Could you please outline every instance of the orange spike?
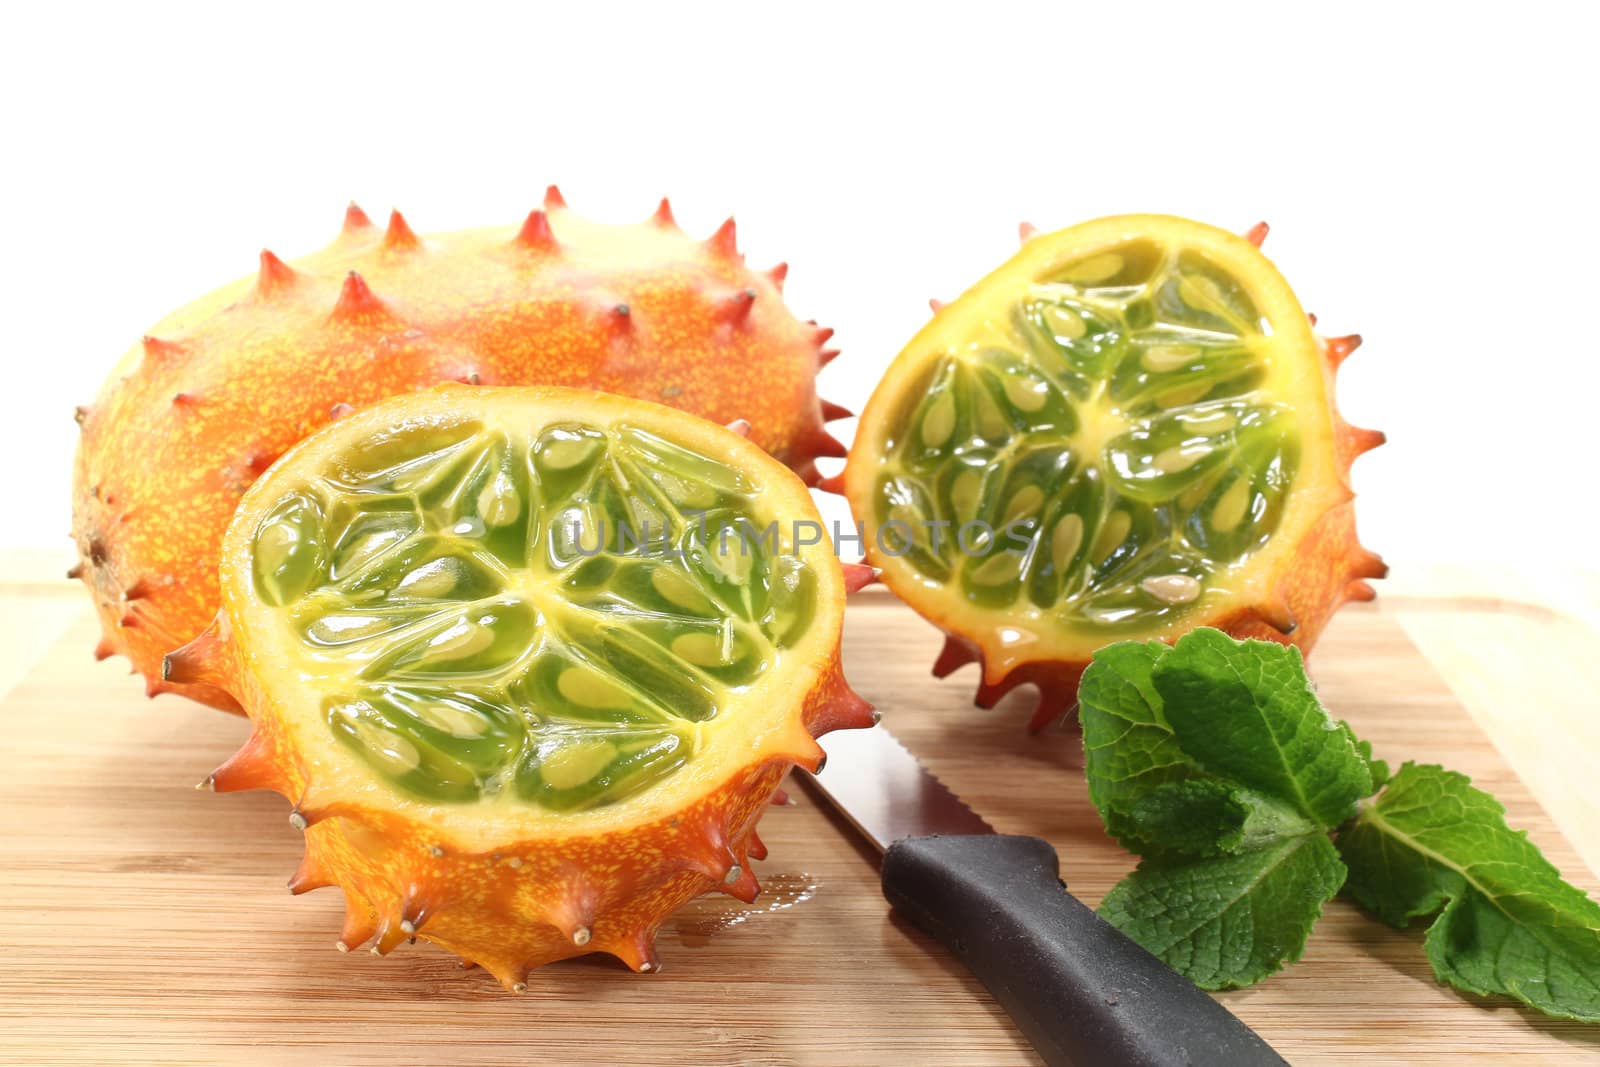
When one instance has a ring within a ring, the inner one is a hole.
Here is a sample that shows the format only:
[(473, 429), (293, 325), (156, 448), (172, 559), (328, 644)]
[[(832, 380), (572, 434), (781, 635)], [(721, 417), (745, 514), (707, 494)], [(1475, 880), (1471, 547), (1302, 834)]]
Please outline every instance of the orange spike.
[(142, 599), (149, 595), (150, 587), (145, 578), (141, 576), (125, 587), (122, 594), (124, 601), (134, 601)]
[(1346, 588), (1346, 600), (1361, 602), (1371, 602), (1376, 596), (1376, 591), (1367, 581), (1358, 579), (1350, 582)]
[(730, 216), (705, 243), (705, 247), (715, 254), (728, 258), (733, 258), (738, 256), (735, 220)]
[(194, 407), (198, 404), (198, 400), (193, 394), (186, 392), (178, 392), (173, 395), (172, 400), (172, 404), (177, 407), (184, 408)]
[(1039, 231), (1034, 225), (1026, 221), (1022, 221), (1018, 227), (1019, 242), (1025, 244), (1037, 235)]
[(103, 661), (116, 653), (116, 651), (110, 639), (103, 636), (98, 642), (93, 653), (96, 661)]
[(606, 946), (603, 950), (615, 955), (633, 970), (639, 973), (650, 973), (659, 972), (661, 966), (655, 950), (653, 930), (641, 929), (626, 940)]
[(85, 571), (85, 565), (81, 561), (72, 566), (66, 573), (67, 580), (76, 580), (82, 577)]
[(552, 184), (547, 187), (544, 197), (544, 206), (547, 211), (557, 209), (564, 209), (568, 206), (557, 185)]
[(827, 492), (843, 495), (844, 489), (845, 472), (841, 471), (837, 474), (820, 480), (817, 484), (817, 488)]
[(833, 328), (819, 327), (814, 330), (813, 338), (814, 342), (820, 347), (832, 338), (835, 332)]
[(365, 906), (350, 898), (347, 891), (346, 912), (337, 948), (343, 952), (348, 952), (366, 943), (377, 931), (376, 916)]
[(768, 856), (768, 850), (756, 831), (752, 830), (749, 837), (747, 848), (747, 855), (753, 860), (765, 860)]
[(1299, 623), (1281, 591), (1254, 607), (1255, 615), (1285, 637), (1292, 635), (1298, 628)]
[(227, 679), (227, 662), (230, 655), (226, 618), (220, 611), (217, 618), (192, 641), (165, 655), (160, 679), (177, 684), (203, 683), (226, 688)]
[(183, 347), (178, 343), (146, 335), (141, 340), (145, 363), (156, 368), (165, 368), (175, 363), (184, 351)]
[(138, 618), (131, 612), (125, 612), (118, 621), (119, 626), (125, 628), (137, 628), (139, 624)]
[(840, 349), (824, 349), (818, 352), (818, 363), (819, 367), (825, 367), (840, 355)]
[(374, 228), (369, 216), (352, 200), (347, 207), (341, 231), (341, 235), (348, 235)]
[(1257, 223), (1244, 234), (1244, 238), (1259, 249), (1268, 235), (1270, 227), (1267, 222), (1263, 221)]
[(1351, 458), (1364, 454), (1386, 443), (1386, 434), (1382, 431), (1374, 429), (1347, 426), (1345, 431), (1348, 436)]
[(1358, 333), (1339, 337), (1329, 338), (1326, 343), (1326, 353), (1330, 366), (1336, 369), (1362, 344), (1362, 338)]
[(836, 403), (823, 399), (820, 403), (823, 423), (854, 417), (854, 413), (849, 409)]
[(744, 288), (721, 301), (720, 316), (726, 321), (733, 323), (741, 323), (748, 319), (757, 296), (756, 290), (752, 288)]
[(376, 320), (390, 317), (383, 303), (375, 296), (359, 273), (349, 271), (331, 316), (331, 321), (351, 323)]
[(741, 418), (734, 420), (726, 425), (727, 429), (735, 433), (741, 437), (748, 438), (752, 428), (751, 423), (747, 420)]
[[(376, 939), (370, 951), (377, 955), (386, 956), (408, 939), (408, 935), (399, 923), (390, 924), (386, 918), (379, 928)], [(402, 918), (401, 922), (406, 921)]]
[(529, 249), (548, 252), (559, 252), (559, 246), (550, 227), (546, 211), (536, 209), (530, 213), (515, 238), (515, 243)]
[(651, 221), (658, 227), (676, 229), (677, 225), (668, 198), (663, 197), (655, 211), (651, 217)]
[(790, 806), (793, 802), (786, 790), (780, 786), (774, 790), (769, 802), (770, 806)]
[(780, 262), (767, 272), (767, 277), (781, 293), (783, 289), (789, 268), (787, 262)]
[(1351, 571), (1353, 577), (1365, 579), (1380, 579), (1386, 577), (1389, 569), (1380, 556), (1364, 548), (1359, 547), (1353, 557)]
[(263, 297), (269, 297), (289, 289), (295, 284), (297, 273), (269, 250), (263, 248), (259, 257), (259, 267), (256, 292)]
[(253, 730), (243, 746), (210, 775), (206, 784), (214, 791), (221, 793), (265, 789), (282, 791), (280, 772), (274, 761), (270, 743), (262, 733)]
[(753, 903), (760, 894), (760, 885), (752, 868), (747, 863), (735, 865), (717, 888), (721, 891), (747, 904)]
[(330, 410), (329, 417), (330, 421), (336, 421), (352, 413), (355, 409), (350, 403), (341, 402), (332, 406)]
[(295, 872), (286, 883), (291, 894), (298, 895), (320, 888), (330, 887), (335, 884), (326, 873), (312, 851), (308, 848)]
[(928, 304), (932, 312), (936, 314), (946, 306), (945, 302), (936, 298), (929, 298)]
[(854, 563), (843, 563), (842, 567), (847, 594), (852, 594), (871, 584), (877, 580), (879, 576), (877, 569), (869, 565)]
[(830, 434), (821, 431), (817, 431), (809, 437), (813, 456), (821, 458), (845, 458), (848, 454), (848, 448), (841, 442)]
[(968, 643), (951, 635), (946, 635), (944, 646), (933, 664), (932, 673), (936, 678), (944, 678), (962, 666), (979, 661), (980, 657)]
[(393, 210), (382, 242), (385, 249), (396, 251), (413, 250), (421, 246), (420, 240), (398, 210)]
[(1307, 317), (1309, 324), (1313, 327), (1315, 327), (1318, 321), (1317, 314), (1308, 312)]
[(90, 414), (91, 409), (87, 406), (79, 405), (74, 408), (74, 415), (75, 421), (79, 426), (83, 426)]

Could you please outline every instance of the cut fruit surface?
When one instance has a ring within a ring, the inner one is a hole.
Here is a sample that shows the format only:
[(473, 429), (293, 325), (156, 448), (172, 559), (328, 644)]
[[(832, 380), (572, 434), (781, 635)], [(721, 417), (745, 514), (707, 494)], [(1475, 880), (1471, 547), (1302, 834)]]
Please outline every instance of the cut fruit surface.
[(939, 673), (980, 658), (985, 666), (981, 703), (1026, 680), (1043, 690), (1036, 726), (1073, 704), (1078, 676), (1093, 651), (1114, 639), (1175, 636), (1202, 623), (1309, 647), (1329, 614), (1382, 568), (1355, 540), (1347, 466), (1357, 450), (1377, 442), (1344, 424), (1332, 407), (1332, 360), (1288, 286), (1251, 240), (1167, 216), (1124, 216), (1029, 239), (1017, 256), (939, 312), (898, 357), (865, 410), (842, 482), (856, 514), (868, 526), (867, 555), (893, 589), (951, 636)]
[(223, 545), (223, 611), (214, 629), (167, 660), (170, 677), (219, 685), (255, 720), (251, 743), (212, 778), (217, 789), (269, 786), (289, 796), (307, 833), (307, 867), (348, 896), (347, 946), (375, 935), (380, 952), (415, 933), (483, 964), (512, 987), (531, 966), (587, 951), (608, 951), (649, 970), (655, 924), (681, 903), (712, 888), (752, 897), (755, 820), (790, 764), (817, 761), (816, 733), (871, 723), (870, 709), (845, 687), (836, 662), (845, 579), (826, 545), (796, 544), (794, 523), (817, 519), (804, 483), (738, 434), (652, 404), (573, 390), (444, 388), (388, 402), (348, 417), (297, 447), (249, 491)]

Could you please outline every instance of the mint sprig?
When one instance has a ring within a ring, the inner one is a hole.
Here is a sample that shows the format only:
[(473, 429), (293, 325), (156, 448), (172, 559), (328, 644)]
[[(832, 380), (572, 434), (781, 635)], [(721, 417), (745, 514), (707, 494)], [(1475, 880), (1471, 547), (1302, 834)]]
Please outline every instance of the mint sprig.
[(1474, 994), (1506, 994), (1552, 1016), (1600, 1022), (1600, 906), (1561, 876), (1522, 831), (1512, 831), (1504, 820), (1504, 809), (1492, 796), (1472, 786), (1466, 777), (1438, 766), (1405, 765), (1382, 794), (1337, 840), (1350, 872), (1346, 889), (1358, 902), (1389, 924), (1403, 928), (1415, 919), (1436, 914), (1423, 945), (1439, 979)]
[(1506, 827), (1501, 805), (1457, 773), (1408, 763), (1395, 777), (1346, 723), (1332, 720), (1315, 696), (1298, 650), (1266, 642), (1236, 641), (1217, 630), (1199, 628), (1170, 647), (1157, 643), (1120, 643), (1100, 651), (1083, 678), (1079, 696), (1090, 794), (1109, 832), (1143, 860), (1103, 901), (1100, 914), (1205, 989), (1251, 985), (1299, 957), (1325, 903), (1344, 887), (1361, 905), (1395, 926), (1438, 913), (1424, 942), (1439, 980), (1477, 994), (1505, 993), (1551, 1015), (1600, 1022), (1600, 905), (1563, 880), (1525, 836)]

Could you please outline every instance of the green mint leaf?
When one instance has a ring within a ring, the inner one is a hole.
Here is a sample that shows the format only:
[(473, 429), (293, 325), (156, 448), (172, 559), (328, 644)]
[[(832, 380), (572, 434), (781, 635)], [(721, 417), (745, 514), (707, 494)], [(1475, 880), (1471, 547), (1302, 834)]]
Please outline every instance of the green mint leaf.
[(1355, 816), (1360, 799), (1373, 793), (1372, 771), (1357, 749), (1347, 728), (1331, 720), (1314, 695), (1297, 648), (1259, 641), (1236, 641), (1216, 629), (1200, 628), (1184, 636), (1152, 668), (1151, 679), (1179, 749), (1200, 769), (1268, 796), (1329, 830)]
[(1503, 993), (1550, 1015), (1600, 1023), (1600, 905), (1563, 879), (1523, 832), (1508, 828), (1501, 805), (1462, 775), (1439, 767), (1406, 763), (1383, 792), (1337, 840), (1350, 874), (1347, 888), (1357, 901), (1394, 927), (1439, 912), (1425, 937), (1425, 949), (1440, 981), (1477, 994)]
[(1336, 895), (1346, 875), (1337, 851), (1324, 833), (1314, 833), (1285, 838), (1261, 849), (1217, 858), (1176, 860), (1147, 859), (1105, 897), (1099, 914), (1202, 988), (1214, 990), (1251, 985), (1299, 958), (1326, 901)]
[[(1163, 848), (1164, 826), (1145, 826), (1140, 807), (1152, 793), (1203, 777), (1179, 748), (1161, 712), (1160, 699), (1150, 678), (1154, 665), (1169, 649), (1159, 642), (1122, 642), (1099, 650), (1080, 681), (1079, 714), (1084, 738), (1088, 791), (1109, 833), (1135, 852)], [(1196, 822), (1212, 822), (1227, 799), (1211, 796), (1210, 815), (1196, 816)], [(1155, 809), (1171, 806), (1156, 801)]]

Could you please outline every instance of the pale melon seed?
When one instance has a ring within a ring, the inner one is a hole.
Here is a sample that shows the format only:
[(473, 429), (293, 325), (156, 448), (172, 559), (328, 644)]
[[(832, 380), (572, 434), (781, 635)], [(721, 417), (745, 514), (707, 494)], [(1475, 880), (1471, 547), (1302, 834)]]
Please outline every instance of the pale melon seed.
[(308, 634), (320, 643), (333, 644), (357, 640), (381, 632), (391, 624), (387, 620), (357, 615), (328, 615), (317, 620), (308, 628)]
[(516, 520), (522, 509), (520, 496), (511, 480), (505, 473), (501, 472), (480, 492), (477, 503), (478, 511), (485, 524), (491, 527), (503, 527)]
[(1078, 514), (1070, 514), (1063, 517), (1057, 524), (1053, 532), (1051, 548), (1052, 560), (1057, 571), (1063, 571), (1078, 551), (1082, 541), (1084, 532), (1084, 522)]
[(1096, 537), (1091, 555), (1097, 565), (1104, 562), (1126, 538), (1131, 528), (1132, 520), (1128, 512), (1118, 509), (1110, 515)]
[(385, 765), (391, 774), (402, 775), (414, 772), (421, 766), (421, 754), (413, 743), (358, 716), (347, 712), (346, 718), (354, 728), (365, 749)]
[(1033, 515), (1044, 501), (1044, 493), (1038, 486), (1028, 485), (1019, 490), (1012, 498), (1002, 520), (1002, 525)]
[(1167, 448), (1153, 458), (1152, 465), (1159, 474), (1168, 475), (1189, 469), (1210, 453), (1209, 447), (1189, 445)]
[(545, 784), (557, 789), (570, 789), (588, 782), (616, 758), (617, 749), (612, 743), (601, 740), (588, 740), (565, 744), (546, 754), (541, 754), (539, 773)]
[(1179, 280), (1178, 293), (1181, 299), (1193, 309), (1215, 313), (1224, 307), (1223, 295), (1216, 281), (1210, 277), (1194, 275), (1185, 275)]
[(1010, 424), (987, 388), (980, 387), (976, 391), (975, 409), (980, 435), (989, 439), (999, 438), (1010, 430)]
[(937, 395), (928, 409), (921, 426), (920, 435), (923, 443), (926, 447), (936, 449), (945, 444), (954, 432), (956, 417), (955, 404), (952, 395), (947, 391)]
[(1164, 373), (1176, 370), (1189, 364), (1198, 355), (1198, 350), (1190, 346), (1172, 345), (1157, 345), (1146, 349), (1141, 358), (1142, 365), (1151, 373)]
[(570, 469), (586, 461), (598, 448), (598, 440), (580, 437), (578, 438), (555, 438), (545, 441), (539, 452), (539, 459), (546, 468), (553, 471), (562, 471)]
[(1169, 409), (1194, 403), (1204, 397), (1212, 388), (1212, 382), (1197, 382), (1172, 388), (1161, 393), (1156, 398), (1157, 405), (1163, 409)]
[(1073, 341), (1082, 339), (1087, 334), (1087, 325), (1081, 316), (1071, 309), (1057, 305), (1047, 305), (1043, 311), (1043, 316), (1048, 326), (1055, 337)]
[(289, 520), (280, 520), (264, 527), (257, 536), (255, 551), (259, 568), (268, 573), (274, 573), (284, 567), (293, 551), (303, 542), (299, 531)]
[(674, 654), (696, 666), (709, 667), (723, 666), (731, 661), (731, 648), (725, 648), (726, 643), (720, 636), (706, 633), (685, 633), (674, 639), (671, 644), (671, 649)]
[(394, 591), (395, 596), (435, 599), (445, 597), (456, 587), (459, 577), (460, 564), (452, 558), (439, 558), (431, 561), (411, 571), (399, 582)]
[(442, 632), (430, 641), (422, 658), (429, 662), (447, 662), (467, 658), (482, 652), (492, 645), (495, 635), (488, 626), (472, 622), (464, 621)]
[(1193, 416), (1182, 420), (1183, 427), (1192, 433), (1206, 435), (1216, 435), (1232, 429), (1237, 425), (1237, 417), (1230, 411), (1217, 411), (1207, 414)]
[(908, 532), (913, 542), (919, 545), (928, 545), (927, 531), (921, 515), (910, 505), (898, 504), (889, 509), (889, 521), (903, 525), (907, 530), (896, 529), (894, 533), (896, 542)]
[(430, 725), (460, 739), (473, 740), (481, 738), (487, 733), (488, 723), (483, 715), (448, 704), (438, 703), (426, 705), (418, 711), (418, 717)]
[(694, 614), (704, 614), (710, 611), (711, 605), (703, 593), (678, 571), (659, 565), (651, 574), (651, 586), (665, 599), (679, 608)]
[(629, 694), (612, 680), (585, 668), (572, 667), (563, 671), (558, 680), (557, 686), (561, 695), (575, 704), (597, 710), (624, 710), (631, 706), (632, 702)]
[(1139, 585), (1147, 594), (1170, 605), (1175, 605), (1191, 603), (1199, 597), (1202, 588), (1199, 580), (1189, 575), (1177, 574), (1147, 577)]
[(991, 587), (1009, 584), (1015, 581), (1020, 574), (1021, 556), (1010, 551), (1002, 551), (986, 559), (972, 572), (971, 579), (974, 584)]
[(951, 484), (951, 501), (956, 517), (960, 520), (965, 520), (975, 516), (982, 483), (982, 475), (978, 470), (967, 468), (957, 475)]
[(712, 564), (728, 581), (741, 586), (746, 583), (752, 567), (754, 552), (752, 546), (741, 537), (738, 531), (730, 531), (724, 536), (715, 538), (709, 546)]
[(1005, 375), (1002, 379), (1003, 388), (1010, 403), (1020, 411), (1031, 413), (1036, 412), (1044, 407), (1048, 399), (1048, 386), (1043, 381), (1012, 375)]
[(1240, 477), (1225, 491), (1213, 508), (1211, 514), (1211, 526), (1219, 532), (1226, 533), (1235, 529), (1243, 518), (1250, 500), (1250, 485), (1248, 479)]
[(1124, 259), (1119, 253), (1107, 252), (1086, 259), (1069, 268), (1063, 276), (1067, 281), (1082, 285), (1090, 285), (1103, 282), (1113, 277), (1123, 269)]

